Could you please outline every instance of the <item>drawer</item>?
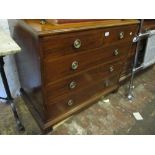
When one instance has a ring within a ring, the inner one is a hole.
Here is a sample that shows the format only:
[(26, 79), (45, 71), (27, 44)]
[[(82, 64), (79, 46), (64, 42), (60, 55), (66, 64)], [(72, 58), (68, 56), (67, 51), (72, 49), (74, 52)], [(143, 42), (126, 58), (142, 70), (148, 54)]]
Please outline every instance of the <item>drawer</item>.
[(136, 44), (133, 44), (131, 49), (128, 55), (128, 57), (134, 57), (134, 56), (136, 52)]
[(103, 42), (103, 39), (102, 34), (100, 29), (93, 30), (78, 32), (63, 34), (56, 35), (54, 36), (46, 37), (42, 38), (42, 45), (45, 57), (46, 56), (52, 55), (52, 57), (57, 56), (63, 56), (70, 53), (75, 53), (89, 49), (93, 49), (102, 46)]
[(134, 44), (130, 50), (127, 57), (126, 58), (124, 65), (122, 70), (121, 77), (128, 75), (130, 72), (131, 74), (131, 71), (133, 63), (136, 50), (136, 44)]
[(83, 53), (75, 54), (76, 55), (65, 56), (58, 59), (45, 59), (44, 62), (44, 77), (47, 85), (48, 84), (60, 78), (63, 78), (67, 76), (71, 76), (85, 70), (89, 70), (88, 69), (97, 65), (103, 64), (117, 60), (121, 58), (123, 59), (128, 53), (130, 46), (127, 44), (121, 44), (113, 46), (106, 48), (102, 48)]
[(47, 37), (43, 37), (41, 40), (42, 47), (43, 51), (43, 55), (46, 57), (52, 56), (54, 59), (54, 57), (63, 56), (69, 54), (79, 53), (84, 51), (86, 50), (104, 47), (108, 45), (108, 46), (114, 43), (124, 43), (122, 42), (127, 41), (131, 42), (136, 33), (137, 35), (138, 27), (137, 25), (131, 25), (129, 26), (124, 26), (118, 27), (92, 30), (83, 31), (71, 33), (63, 34), (56, 35)]
[(95, 83), (96, 83), (103, 80), (104, 79), (112, 75), (118, 73), (119, 75), (122, 67), (122, 62), (113, 62), (107, 64), (101, 65), (98, 67), (96, 67), (84, 73), (74, 76), (71, 77), (55, 83), (48, 86), (47, 85), (46, 92), (46, 97), (47, 101), (52, 100), (50, 99), (56, 98), (60, 96), (62, 96), (66, 94), (73, 93), (77, 91), (82, 90), (87, 87), (89, 87)]
[(131, 25), (129, 26), (124, 26), (120, 27), (110, 28), (103, 29), (102, 34), (104, 34), (103, 45), (105, 46), (109, 45), (114, 42), (117, 43), (121, 43), (125, 41), (128, 41), (132, 43), (132, 41), (134, 37), (138, 32), (138, 26), (136, 25)]
[(90, 100), (98, 94), (103, 94), (104, 91), (109, 88), (118, 84), (118, 77), (120, 77), (116, 74), (113, 74), (112, 76), (97, 83), (81, 91), (77, 91), (76, 93), (70, 94), (65, 95), (60, 97), (56, 99), (51, 100), (47, 106), (47, 114), (49, 119), (53, 119), (66, 113), (72, 110), (78, 106), (82, 104), (86, 101)]

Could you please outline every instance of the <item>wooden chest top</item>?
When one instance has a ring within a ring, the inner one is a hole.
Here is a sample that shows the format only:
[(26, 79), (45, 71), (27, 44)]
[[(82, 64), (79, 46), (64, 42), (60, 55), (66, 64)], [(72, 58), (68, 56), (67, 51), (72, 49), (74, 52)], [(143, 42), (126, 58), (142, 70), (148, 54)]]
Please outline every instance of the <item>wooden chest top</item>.
[(86, 30), (100, 28), (112, 27), (117, 26), (130, 25), (139, 23), (139, 21), (137, 20), (112, 20), (94, 21), (85, 22), (73, 23), (57, 24), (45, 23), (47, 24), (42, 24), (41, 25), (40, 20), (36, 19), (32, 20), (31, 19), (27, 19), (25, 20), (20, 20), (19, 22), (32, 32), (40, 36), (44, 36), (56, 34), (61, 33), (63, 33), (75, 31)]

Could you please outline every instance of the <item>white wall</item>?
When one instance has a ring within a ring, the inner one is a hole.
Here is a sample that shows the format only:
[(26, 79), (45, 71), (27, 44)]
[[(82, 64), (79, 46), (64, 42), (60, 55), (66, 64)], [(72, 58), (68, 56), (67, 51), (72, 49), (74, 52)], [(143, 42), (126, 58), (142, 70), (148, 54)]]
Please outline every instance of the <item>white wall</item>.
[[(10, 56), (6, 56), (4, 59), (5, 63), (5, 68), (4, 66), (6, 73), (7, 77), (10, 89), (11, 89), (12, 96), (15, 97), (17, 96), (19, 91), (20, 85), (18, 77), (18, 75), (15, 62), (14, 58), (11, 54)], [(0, 26), (4, 29), (6, 33), (9, 33), (9, 29), (7, 20), (5, 19), (0, 19)], [(0, 78), (0, 96), (2, 96), (6, 97), (5, 91), (3, 85), (1, 77)]]

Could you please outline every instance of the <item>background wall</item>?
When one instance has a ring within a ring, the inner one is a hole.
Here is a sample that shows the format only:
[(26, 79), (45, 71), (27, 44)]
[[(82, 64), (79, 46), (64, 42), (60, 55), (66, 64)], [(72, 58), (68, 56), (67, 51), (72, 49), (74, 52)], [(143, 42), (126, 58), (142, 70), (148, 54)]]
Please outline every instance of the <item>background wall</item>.
[[(17, 70), (15, 62), (13, 55), (9, 55), (11, 56), (7, 56), (4, 58), (5, 64), (5, 70), (7, 77), (8, 81), (13, 97), (16, 97), (17, 96), (19, 92), (20, 84), (19, 82)], [(0, 27), (2, 27), (5, 31), (6, 33), (10, 34), (9, 29), (8, 23), (6, 19), (0, 19)], [(0, 78), (0, 96), (4, 96), (4, 97), (6, 96), (3, 85), (1, 77)]]

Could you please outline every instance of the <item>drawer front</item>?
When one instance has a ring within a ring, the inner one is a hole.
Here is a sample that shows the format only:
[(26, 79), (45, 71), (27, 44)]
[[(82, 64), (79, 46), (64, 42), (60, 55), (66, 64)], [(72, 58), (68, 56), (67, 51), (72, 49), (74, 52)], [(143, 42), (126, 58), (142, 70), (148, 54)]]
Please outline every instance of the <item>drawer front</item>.
[(135, 55), (136, 51), (136, 44), (133, 44), (131, 49), (128, 55), (128, 59), (130, 57), (133, 57)]
[(85, 70), (87, 70), (90, 68), (104, 63), (105, 64), (119, 59), (122, 58), (122, 59), (127, 55), (130, 48), (129, 45), (127, 46), (120, 44), (116, 46), (112, 46), (108, 48), (103, 48), (95, 50), (91, 50), (91, 51), (79, 54), (76, 54), (71, 56), (61, 57), (63, 58), (52, 60), (54, 59), (45, 59), (44, 62), (44, 77), (46, 82), (48, 82), (45, 84), (48, 84), (60, 78), (63, 78), (67, 76), (73, 76), (73, 75)]
[(126, 76), (130, 73), (131, 73), (134, 59), (134, 56), (129, 56), (131, 57), (128, 57), (124, 65), (122, 70), (121, 77)]
[(42, 44), (44, 52), (44, 55), (47, 56), (52, 55), (52, 57), (57, 56), (63, 56), (70, 53), (75, 53), (89, 49), (93, 49), (102, 46), (103, 43), (101, 30), (88, 30), (90, 31), (77, 32), (64, 34), (60, 34), (55, 36), (48, 37), (44, 37), (42, 40)]
[(136, 45), (137, 44), (133, 45), (129, 52), (127, 57), (126, 58), (125, 62), (122, 69), (121, 77), (126, 76), (130, 73), (131, 73), (133, 63), (136, 49)]
[(90, 30), (78, 32), (63, 34), (47, 37), (43, 37), (41, 41), (43, 50), (43, 55), (46, 57), (52, 56), (54, 59), (54, 57), (63, 56), (68, 54), (72, 54), (82, 52), (86, 50), (104, 47), (108, 45), (110, 45), (114, 43), (124, 43), (122, 42), (127, 41), (131, 42), (136, 33), (137, 35), (138, 27), (137, 25), (132, 25), (128, 26), (114, 27), (102, 29)]
[(99, 94), (103, 93), (106, 89), (110, 88), (110, 87), (118, 84), (118, 75), (116, 74), (112, 75), (114, 76), (108, 77), (108, 78), (101, 81), (96, 84), (93, 85), (87, 88), (82, 91), (78, 91), (78, 92), (72, 94), (68, 94), (63, 96), (56, 99), (51, 100), (49, 104), (47, 106), (47, 111), (48, 117), (49, 119), (53, 119), (66, 113), (72, 110), (86, 101), (92, 98), (97, 94)]
[(114, 42), (117, 43), (122, 43), (124, 41), (128, 41), (132, 43), (132, 41), (134, 37), (138, 32), (138, 26), (136, 25), (132, 25), (128, 26), (125, 26), (112, 28), (108, 28), (104, 29), (102, 33), (104, 34), (103, 45), (106, 46)]
[(111, 63), (105, 64), (98, 67), (92, 69), (82, 74), (76, 75), (78, 76), (73, 76), (64, 80), (57, 82), (48, 86), (47, 85), (46, 92), (46, 97), (47, 101), (50, 101), (52, 99), (57, 98), (66, 94), (73, 93), (77, 91), (82, 90), (87, 87), (89, 87), (95, 83), (100, 82), (98, 81), (103, 81), (103, 79), (104, 79), (114, 74), (114, 73), (118, 73), (119, 74), (121, 70), (122, 66), (122, 62), (113, 62)]

